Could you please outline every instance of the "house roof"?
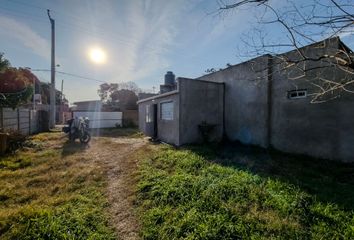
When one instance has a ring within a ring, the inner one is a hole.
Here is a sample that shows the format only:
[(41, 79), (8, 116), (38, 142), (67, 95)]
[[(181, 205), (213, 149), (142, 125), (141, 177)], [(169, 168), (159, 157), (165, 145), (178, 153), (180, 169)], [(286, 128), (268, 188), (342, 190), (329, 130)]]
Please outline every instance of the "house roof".
[[(299, 49), (294, 49), (283, 53), (271, 55), (272, 54), (265, 54), (248, 60), (234, 65), (232, 65), (224, 69), (210, 73), (201, 76), (195, 79), (190, 79), (193, 80), (200, 80), (204, 82), (203, 77), (214, 74), (218, 72), (226, 71), (227, 70), (236, 66), (237, 66), (251, 62), (264, 57), (269, 57), (283, 55), (299, 50), (311, 47), (313, 47), (319, 44), (323, 43), (327, 41), (331, 41), (335, 40), (338, 41), (339, 45), (338, 47), (341, 47), (352, 56), (353, 52), (349, 47), (344, 44), (338, 36), (334, 37), (329, 38), (298, 48)], [(138, 104), (144, 102), (148, 101), (167, 96), (171, 95), (176, 94), (180, 91), (179, 90), (175, 90), (173, 91), (151, 97), (142, 99), (137, 102)]]
[(89, 100), (85, 101), (81, 101), (75, 102), (73, 104), (77, 105), (78, 104), (92, 104), (90, 103), (94, 104), (101, 103), (103, 102), (100, 100)]
[(265, 54), (248, 60), (246, 61), (235, 64), (228, 67), (211, 73), (205, 74), (197, 78), (198, 79), (203, 79), (203, 77), (219, 72), (226, 71), (231, 68), (244, 64), (251, 62), (253, 62), (258, 59), (260, 58), (267, 57), (283, 55), (299, 50), (315, 46), (324, 42), (329, 41), (337, 40), (339, 44), (339, 47), (341, 47), (347, 52), (351, 54), (354, 54), (352, 50), (341, 41), (340, 37), (336, 36), (334, 37), (326, 38), (326, 39), (304, 46), (300, 47), (297, 49), (293, 49), (289, 51), (277, 54), (272, 54), (274, 55), (269, 54)]
[(179, 92), (179, 90), (175, 90), (173, 91), (172, 91), (161, 94), (151, 97), (147, 98), (137, 101), (137, 104), (139, 104), (143, 102), (149, 101), (160, 98), (176, 94), (180, 93)]

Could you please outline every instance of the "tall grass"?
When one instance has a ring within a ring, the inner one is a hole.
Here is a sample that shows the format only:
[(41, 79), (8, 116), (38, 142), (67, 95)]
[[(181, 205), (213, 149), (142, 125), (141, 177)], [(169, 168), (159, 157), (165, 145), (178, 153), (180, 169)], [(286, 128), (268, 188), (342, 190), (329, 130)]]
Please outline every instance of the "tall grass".
[(143, 225), (142, 232), (143, 239), (354, 239), (354, 212), (346, 211), (334, 204), (319, 201), (316, 196), (308, 193), (293, 184), (278, 179), (255, 174), (244, 169), (219, 165), (210, 161), (201, 155), (189, 150), (177, 150), (167, 147), (163, 147), (141, 165), (141, 171), (138, 189), (138, 195), (141, 217)]

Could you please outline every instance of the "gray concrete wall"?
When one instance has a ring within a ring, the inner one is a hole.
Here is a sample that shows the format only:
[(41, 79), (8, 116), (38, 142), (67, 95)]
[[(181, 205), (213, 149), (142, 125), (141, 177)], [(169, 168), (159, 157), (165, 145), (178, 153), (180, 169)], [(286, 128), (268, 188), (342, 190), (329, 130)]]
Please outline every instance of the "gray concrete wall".
[[(158, 130), (157, 132), (159, 140), (176, 145), (180, 145), (179, 126), (179, 95), (178, 91), (174, 91), (139, 101), (138, 103), (139, 107), (139, 128), (145, 135), (152, 136), (152, 123), (146, 123), (146, 106), (148, 105), (157, 104), (158, 111), (157, 114), (157, 124)], [(173, 102), (174, 105), (173, 110), (174, 110), (173, 115), (173, 120), (165, 120), (161, 119), (161, 102)]]
[[(311, 101), (313, 97), (320, 89), (313, 84), (321, 84), (319, 77), (336, 81), (346, 78), (347, 73), (335, 67), (321, 68), (316, 68), (328, 65), (328, 63), (321, 61), (306, 61), (306, 69), (315, 68), (314, 71), (309, 71), (305, 72), (296, 67), (290, 68), (283, 72), (283, 57), (290, 59), (301, 59), (296, 50), (274, 58), (274, 63), (272, 89), (271, 143), (273, 147), (282, 151), (293, 153), (304, 154), (316, 157), (352, 162), (354, 161), (354, 150), (353, 146), (354, 142), (354, 111), (352, 111), (354, 104), (354, 94), (350, 94), (334, 92), (334, 95), (328, 94), (320, 98), (326, 102), (314, 104)], [(317, 58), (324, 54), (332, 54), (336, 52), (338, 48), (338, 40), (334, 39), (327, 41), (323, 45), (308, 47), (302, 50), (307, 57)], [(306, 89), (310, 97), (299, 99), (288, 99), (287, 92), (296, 89)], [(327, 101), (333, 97), (339, 97), (334, 100)], [(305, 76), (299, 78), (302, 73)]]
[(246, 144), (259, 145), (263, 147), (268, 147), (268, 135), (267, 131), (268, 119), (268, 80), (268, 56), (265, 55), (237, 65), (235, 65), (224, 70), (213, 73), (203, 76), (198, 79), (225, 83), (225, 123), (226, 135), (229, 139), (234, 141), (238, 140)]
[[(349, 162), (354, 162), (354, 119), (354, 94), (337, 91), (325, 95), (319, 98), (323, 103), (314, 104), (310, 102), (319, 90), (318, 85), (323, 83), (320, 79), (328, 79), (332, 81), (340, 81), (344, 79), (352, 79), (352, 75), (336, 67), (325, 59), (321, 61), (307, 61), (291, 67), (283, 60), (298, 60), (300, 56), (298, 49), (290, 52), (272, 57), (265, 55), (220, 71), (203, 76), (197, 79), (225, 84), (224, 99), (225, 97), (224, 112), (225, 134), (232, 141), (238, 140), (246, 144), (252, 144), (264, 147), (271, 146), (284, 152), (304, 154), (316, 157)], [(153, 100), (158, 103), (162, 101), (171, 100), (175, 103), (175, 119), (171, 121), (162, 121), (158, 118), (159, 138), (164, 141), (177, 145), (201, 141), (197, 126), (203, 121), (218, 125), (222, 122), (221, 111), (222, 107), (220, 86), (181, 78), (179, 82), (180, 93), (167, 96), (161, 96)], [(338, 51), (339, 39), (332, 39), (300, 49), (306, 57), (316, 59), (320, 56), (334, 54)], [(145, 114), (145, 105), (151, 103), (152, 99), (139, 104), (139, 126), (142, 131), (146, 133)], [(288, 99), (288, 92), (297, 89), (306, 89), (309, 96), (299, 99)], [(218, 128), (213, 138), (217, 141), (220, 137), (222, 132)], [(328, 100), (336, 96), (334, 100)]]
[(39, 128), (40, 128), (39, 124), (38, 113), (36, 110), (32, 110), (24, 108), (13, 109), (9, 108), (0, 108), (0, 129), (2, 129), (6, 132), (7, 131), (18, 131), (22, 134), (27, 135), (33, 134), (39, 132)]
[(195, 143), (204, 141), (198, 126), (204, 122), (207, 124), (214, 125), (208, 137), (208, 141), (220, 141), (223, 136), (223, 100), (224, 84), (197, 80), (194, 79), (178, 78), (180, 93), (180, 144)]

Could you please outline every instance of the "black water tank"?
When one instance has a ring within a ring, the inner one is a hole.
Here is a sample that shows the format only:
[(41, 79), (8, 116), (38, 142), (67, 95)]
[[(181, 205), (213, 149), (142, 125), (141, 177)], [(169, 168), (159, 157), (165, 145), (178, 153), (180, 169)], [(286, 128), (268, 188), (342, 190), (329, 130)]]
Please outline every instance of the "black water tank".
[(165, 85), (171, 85), (171, 86), (175, 85), (175, 76), (172, 71), (168, 71), (165, 75)]

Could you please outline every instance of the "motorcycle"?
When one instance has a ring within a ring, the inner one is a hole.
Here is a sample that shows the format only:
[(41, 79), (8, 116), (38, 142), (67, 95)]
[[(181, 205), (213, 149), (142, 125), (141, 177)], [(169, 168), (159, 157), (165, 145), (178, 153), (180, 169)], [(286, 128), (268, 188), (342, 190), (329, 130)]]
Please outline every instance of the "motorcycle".
[(74, 142), (78, 137), (80, 141), (80, 142), (86, 144), (90, 141), (91, 137), (89, 129), (89, 120), (88, 118), (84, 118), (84, 119), (80, 117), (80, 118), (71, 119), (67, 121), (68, 126), (63, 127), (62, 131), (65, 133), (68, 133), (69, 137), (69, 140)]

